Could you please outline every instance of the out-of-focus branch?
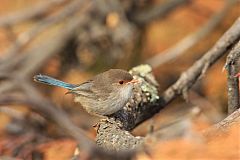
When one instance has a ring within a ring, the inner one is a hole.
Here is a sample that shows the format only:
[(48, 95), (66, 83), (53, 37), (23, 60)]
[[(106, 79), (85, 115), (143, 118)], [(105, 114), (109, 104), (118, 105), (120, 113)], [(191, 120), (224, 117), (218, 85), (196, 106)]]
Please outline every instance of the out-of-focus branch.
[(224, 119), (218, 123), (209, 128), (203, 132), (204, 135), (208, 137), (216, 136), (217, 135), (227, 131), (228, 129), (228, 128), (237, 123), (240, 123), (240, 109), (238, 109), (236, 110)]
[[(8, 61), (9, 59), (13, 59), (12, 57), (16, 55), (19, 51), (19, 50), (25, 46), (32, 40), (40, 33), (52, 25), (57, 23), (64, 19), (64, 18), (68, 17), (72, 15), (80, 9), (80, 7), (85, 6), (83, 2), (87, 3), (85, 2), (87, 1), (79, 0), (75, 0), (69, 4), (62, 10), (57, 14), (47, 17), (41, 21), (33, 28), (19, 35), (15, 41), (10, 47), (7, 52), (8, 53), (3, 53), (6, 55), (2, 61)], [(2, 67), (1, 65), (3, 64), (0, 64), (1, 68)]]
[[(0, 105), (13, 104), (26, 104), (34, 110), (41, 114), (45, 117), (50, 120), (56, 124), (70, 135), (80, 143), (83, 148), (90, 152), (94, 145), (94, 144), (92, 140), (90, 140), (83, 130), (74, 125), (69, 119), (65, 112), (64, 112), (50, 102), (44, 98), (37, 92), (35, 88), (34, 88), (30, 85), (22, 81), (21, 82), (21, 88), (24, 92), (26, 96), (1, 96), (0, 101)], [(16, 83), (19, 83), (19, 78)]]
[[(26, 77), (28, 76), (39, 68), (43, 65), (44, 65), (44, 61), (60, 51), (64, 46), (69, 39), (71, 37), (72, 37), (75, 32), (74, 31), (78, 29), (81, 24), (84, 23), (87, 17), (86, 16), (84, 17), (76, 17), (70, 20), (68, 24), (63, 28), (60, 30), (59, 34), (52, 38), (47, 41), (44, 41), (41, 45), (40, 43), (37, 47), (31, 48), (23, 53), (24, 54), (19, 54), (16, 56), (10, 61), (3, 61), (6, 62), (1, 65), (0, 66), (0, 70), (2, 71), (2, 75), (4, 75), (13, 78), (20, 76), (21, 77)], [(13, 87), (11, 81), (2, 82), (2, 83), (0, 87), (0, 93), (2, 93), (8, 90)], [(18, 68), (20, 69), (15, 70), (13, 75), (6, 74), (14, 68), (15, 67), (19, 65), (22, 65)], [(48, 44), (51, 43), (51, 45)]]
[(227, 58), (227, 60), (225, 66), (226, 69), (228, 74), (227, 78), (228, 82), (228, 113), (230, 114), (240, 107), (239, 96), (239, 81), (238, 77), (234, 76), (239, 72), (239, 66), (238, 62), (240, 59), (240, 41), (239, 41), (230, 52)]
[[(24, 54), (21, 54), (12, 59), (15, 61), (5, 61), (5, 66), (9, 70), (4, 70), (2, 66), (1, 71), (7, 74), (3, 74), (8, 81), (4, 81), (1, 85), (0, 89), (1, 95), (4, 92), (6, 95), (6, 91), (13, 90), (20, 90), (24, 92), (24, 97), (7, 97), (1, 96), (1, 104), (6, 103), (20, 103), (29, 104), (30, 107), (36, 111), (43, 114), (46, 117), (54, 122), (63, 129), (70, 135), (78, 141), (84, 149), (88, 151), (92, 151), (94, 145), (92, 141), (87, 138), (83, 131), (72, 123), (64, 112), (57, 108), (38, 93), (35, 88), (31, 86), (29, 81), (27, 79), (30, 74), (41, 66), (45, 60), (62, 49), (64, 45), (80, 26), (84, 21), (85, 23), (86, 15), (72, 18), (57, 36), (54, 40), (50, 41), (51, 42), (49, 45), (49, 41), (45, 42), (41, 45), (36, 48), (32, 48)], [(83, 12), (91, 8), (91, 2), (87, 2), (83, 7)], [(17, 64), (19, 68), (15, 70)]]
[(130, 19), (134, 21), (135, 23), (140, 24), (146, 24), (154, 20), (155, 19), (162, 17), (166, 15), (173, 10), (180, 6), (188, 3), (190, 1), (188, 0), (170, 0), (164, 3), (164, 4), (153, 6), (151, 8), (144, 10), (142, 10), (138, 12), (137, 11), (130, 16)]
[(0, 159), (3, 160), (19, 160), (19, 158), (16, 158), (8, 156), (0, 156)]
[(178, 57), (183, 54), (190, 48), (200, 41), (203, 38), (213, 31), (215, 27), (219, 26), (218, 25), (224, 17), (233, 6), (233, 5), (237, 3), (237, 0), (228, 0), (230, 1), (226, 1), (226, 3), (222, 10), (212, 16), (207, 23), (203, 26), (197, 31), (196, 32), (189, 35), (177, 43), (177, 44), (170, 48), (160, 53), (158, 53), (154, 56), (146, 61), (146, 63), (150, 64), (153, 68), (155, 68)]
[(57, 5), (59, 5), (66, 1), (66, 0), (52, 0), (42, 3), (38, 4), (34, 6), (32, 6), (19, 12), (4, 16), (0, 17), (0, 27), (2, 27), (14, 25), (21, 22), (31, 19), (35, 17), (41, 16), (43, 14), (49, 11), (49, 9), (56, 6)]

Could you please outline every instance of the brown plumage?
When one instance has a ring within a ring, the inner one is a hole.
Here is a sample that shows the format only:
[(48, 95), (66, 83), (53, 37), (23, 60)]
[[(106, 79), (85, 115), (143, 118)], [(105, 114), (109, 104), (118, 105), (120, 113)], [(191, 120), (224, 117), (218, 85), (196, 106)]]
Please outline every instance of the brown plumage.
[(111, 69), (107, 71), (97, 75), (91, 79), (83, 83), (76, 85), (66, 83), (52, 78), (47, 76), (39, 75), (34, 77), (35, 80), (39, 82), (45, 83), (62, 87), (69, 89), (69, 93), (71, 93), (75, 95), (74, 101), (80, 103), (87, 112), (91, 114), (96, 115), (103, 116), (112, 114), (116, 112), (122, 108), (128, 101), (132, 97), (133, 84), (137, 82), (137, 81), (133, 79), (132, 75), (126, 71), (119, 69)]

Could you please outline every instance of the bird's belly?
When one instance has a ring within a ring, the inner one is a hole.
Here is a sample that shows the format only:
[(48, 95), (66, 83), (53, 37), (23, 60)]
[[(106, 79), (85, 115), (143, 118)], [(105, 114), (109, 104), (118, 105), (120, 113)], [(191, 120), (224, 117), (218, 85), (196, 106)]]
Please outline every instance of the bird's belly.
[(91, 99), (89, 98), (76, 96), (74, 99), (75, 102), (81, 103), (82, 107), (90, 114), (95, 115), (102, 115), (102, 116), (106, 115), (110, 115), (116, 112), (122, 108), (127, 102), (127, 101), (122, 99), (118, 97), (110, 97), (104, 100), (98, 99)]

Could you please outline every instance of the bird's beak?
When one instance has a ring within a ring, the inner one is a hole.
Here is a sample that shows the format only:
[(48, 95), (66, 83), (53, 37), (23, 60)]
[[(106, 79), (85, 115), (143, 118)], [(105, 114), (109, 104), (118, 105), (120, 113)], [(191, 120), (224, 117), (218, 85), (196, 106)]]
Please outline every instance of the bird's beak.
[(136, 84), (140, 83), (140, 81), (136, 79), (134, 79), (129, 82), (128, 83)]

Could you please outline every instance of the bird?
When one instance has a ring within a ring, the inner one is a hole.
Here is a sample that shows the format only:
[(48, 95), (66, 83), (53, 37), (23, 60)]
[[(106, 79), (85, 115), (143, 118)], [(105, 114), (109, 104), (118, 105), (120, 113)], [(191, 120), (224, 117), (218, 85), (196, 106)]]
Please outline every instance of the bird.
[(140, 80), (134, 79), (132, 75), (128, 72), (124, 70), (120, 69), (110, 69), (110, 70), (103, 72), (84, 82), (79, 84), (72, 84), (61, 81), (46, 75), (39, 74), (34, 76), (34, 81), (64, 88), (69, 90), (66, 92), (74, 95), (74, 101), (81, 104), (82, 106), (89, 114), (101, 117), (103, 117), (111, 115), (123, 108), (132, 96), (133, 92), (134, 84), (140, 83)]

